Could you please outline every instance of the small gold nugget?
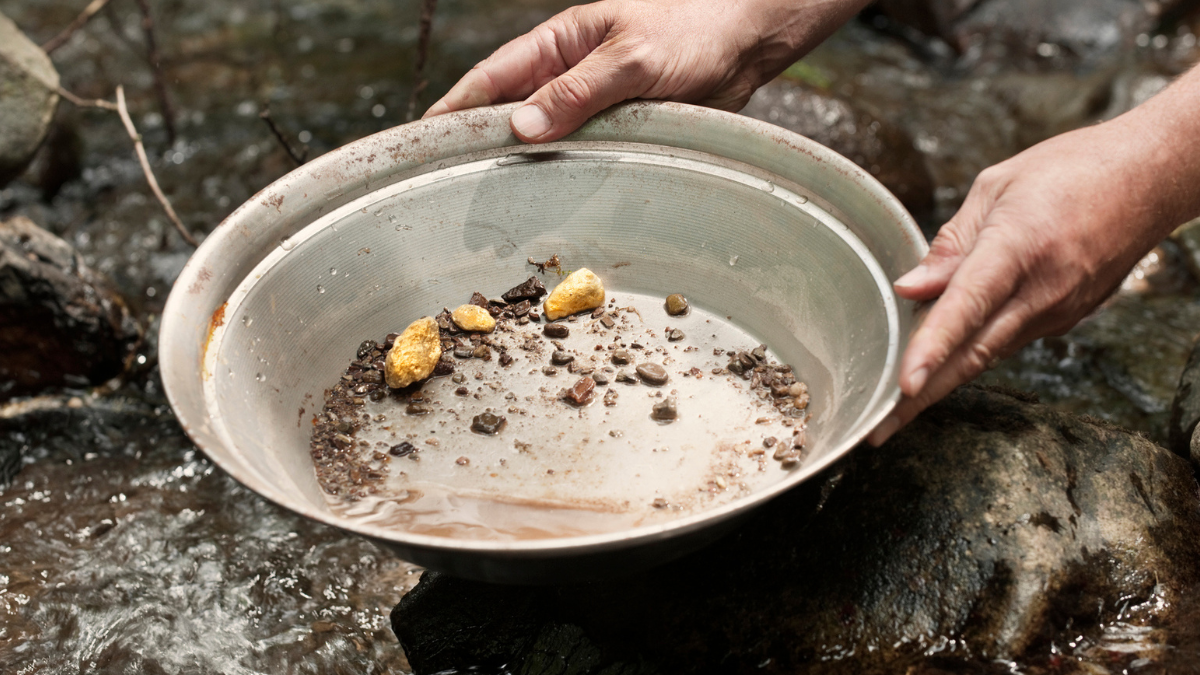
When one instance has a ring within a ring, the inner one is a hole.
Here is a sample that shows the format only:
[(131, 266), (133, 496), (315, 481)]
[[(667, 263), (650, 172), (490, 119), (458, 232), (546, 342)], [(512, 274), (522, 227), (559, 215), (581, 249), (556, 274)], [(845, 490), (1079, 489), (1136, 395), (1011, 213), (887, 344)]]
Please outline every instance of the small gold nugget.
[(477, 305), (467, 304), (459, 307), (452, 312), (451, 318), (456, 325), (464, 331), (471, 332), (491, 333), (495, 329), (496, 321), (486, 309)]
[(567, 276), (550, 294), (544, 304), (545, 314), (548, 320), (554, 320), (603, 305), (606, 296), (602, 281), (587, 268), (581, 268)]

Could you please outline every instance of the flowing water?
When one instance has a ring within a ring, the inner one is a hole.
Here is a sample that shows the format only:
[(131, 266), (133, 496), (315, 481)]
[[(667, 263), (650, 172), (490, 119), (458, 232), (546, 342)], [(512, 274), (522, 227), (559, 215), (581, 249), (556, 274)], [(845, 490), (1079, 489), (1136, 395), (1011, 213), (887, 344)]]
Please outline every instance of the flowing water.
[[(97, 402), (32, 418), (23, 470), (0, 494), (0, 663), (7, 672), (202, 673), (405, 673), (408, 667), (387, 625), (387, 611), (416, 580), (420, 571), (363, 541), (284, 513), (240, 487), (201, 456), (178, 429), (162, 399), (150, 343), (138, 357), (147, 374), (135, 390)], [(111, 97), (115, 85), (124, 83), (160, 181), (189, 228), (201, 236), (255, 192), (293, 167), (258, 114), (264, 103), (292, 142), (315, 155), (405, 120), (412, 86), (418, 3), (408, 0), (165, 0), (153, 3), (174, 139), (156, 95), (135, 3), (115, 1), (53, 56), (67, 88), (85, 97)], [(936, 210), (927, 227), (952, 214), (977, 171), (1057, 131), (1118, 112), (1154, 93), (1198, 55), (1194, 31), (1186, 25), (1142, 44), (1127, 57), (1080, 74), (1009, 69), (901, 41), (855, 24), (814, 53), (798, 72), (906, 130), (934, 177)], [(150, 196), (116, 116), (62, 106), (52, 156), (27, 178), (0, 190), (0, 215), (24, 214), (76, 245), (90, 264), (110, 276), (142, 316), (158, 312), (188, 253)], [(1162, 440), (1171, 396), (1200, 318), (1195, 282), (1185, 272), (1166, 287), (1134, 282), (1098, 313), (1063, 338), (1041, 339), (984, 378), (1038, 392), (1046, 402), (1113, 420)], [(490, 51), (568, 4), (551, 0), (442, 0), (434, 27), (426, 105)], [(1138, 625), (1116, 624), (1096, 642), (1054, 648), (1098, 666), (1117, 651), (1156, 660), (1164, 641), (1182, 669), (1198, 651), (1190, 628), (1159, 634)], [(2, 10), (41, 43), (67, 25), (83, 3), (10, 0)], [(1169, 270), (1184, 270), (1187, 250), (1162, 250)]]

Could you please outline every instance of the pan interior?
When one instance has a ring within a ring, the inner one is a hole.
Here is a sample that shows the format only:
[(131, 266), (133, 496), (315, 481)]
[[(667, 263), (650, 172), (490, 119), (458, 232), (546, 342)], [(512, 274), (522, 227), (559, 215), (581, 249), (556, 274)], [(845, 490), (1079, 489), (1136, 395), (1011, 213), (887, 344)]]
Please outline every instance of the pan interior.
[[(209, 415), (228, 448), (277, 491), (329, 514), (329, 505), (316, 480), (308, 449), (313, 416), (362, 340), (396, 332), (415, 319), (460, 305), (476, 290), (493, 298), (533, 273), (526, 260), (559, 255), (567, 269), (590, 268), (603, 278), (610, 295), (658, 299), (672, 292), (686, 295), (700, 317), (722, 321), (721, 338), (741, 337), (740, 349), (765, 342), (779, 361), (791, 364), (813, 393), (808, 455), (797, 469), (763, 471), (747, 478), (749, 491), (729, 494), (727, 501), (747, 499), (817, 465), (855, 431), (883, 391), (882, 376), (896, 356), (897, 310), (886, 277), (861, 243), (843, 224), (808, 200), (799, 187), (768, 179), (723, 160), (650, 145), (466, 160), (382, 188), (320, 218), (270, 253), (228, 300), (225, 323), (214, 331), (205, 359), (205, 394)], [(492, 492), (574, 508), (561, 480), (489, 485)], [(576, 474), (580, 485), (625, 485), (629, 462), (595, 462)], [(570, 466), (575, 445), (552, 442), (549, 429), (544, 437), (527, 437), (550, 463)], [(681, 420), (670, 429), (700, 451), (713, 451), (719, 439), (696, 437)], [(477, 453), (510, 452), (512, 446), (480, 438)], [(357, 530), (356, 517), (341, 508), (330, 516)], [(646, 482), (647, 494), (622, 495), (649, 505), (657, 488)], [(479, 483), (447, 486), (477, 494)], [(702, 508), (718, 507), (722, 500), (707, 500)], [(671, 324), (663, 314), (654, 324)], [(685, 508), (673, 516), (695, 515)]]

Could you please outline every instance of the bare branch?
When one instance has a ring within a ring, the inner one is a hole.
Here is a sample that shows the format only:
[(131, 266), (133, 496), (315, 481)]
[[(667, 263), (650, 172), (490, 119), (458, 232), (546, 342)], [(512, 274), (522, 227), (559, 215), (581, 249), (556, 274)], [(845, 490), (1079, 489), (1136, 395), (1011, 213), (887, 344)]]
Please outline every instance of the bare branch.
[(431, 31), (432, 23), (438, 0), (423, 0), (419, 24), (419, 32), (415, 68), (414, 86), (409, 98), (406, 121), (411, 121), (415, 118), (418, 104), (421, 95), (428, 85), (424, 72), (431, 39)]
[(48, 55), (64, 44), (97, 13), (111, 0), (92, 0), (78, 16), (60, 33), (43, 44), (41, 47)]
[(147, 52), (146, 56), (153, 73), (155, 91), (161, 113), (164, 119), (164, 127), (167, 134), (169, 144), (174, 144), (176, 138), (175, 113), (169, 97), (163, 73), (154, 30), (154, 23), (147, 0), (137, 0), (137, 4), (142, 15), (142, 28)]
[(194, 247), (199, 245), (187, 230), (162, 191), (151, 169), (145, 149), (140, 137), (129, 115), (122, 86), (118, 85), (116, 89), (117, 110), (128, 134), (134, 143), (137, 157), (150, 188), (169, 218), (184, 240)]
[(291, 143), (282, 130), (275, 122), (270, 113), (269, 106), (265, 105), (258, 115), (267, 125), (278, 141), (286, 151), (288, 155), (298, 167), (306, 162), (309, 149), (306, 144), (301, 144), (302, 150), (298, 155)]
[(116, 104), (106, 100), (98, 99), (84, 99), (63, 88), (58, 84), (47, 79), (32, 69), (0, 52), (0, 58), (16, 69), (21, 71), (34, 78), (45, 88), (56, 93), (64, 99), (73, 104), (80, 107), (100, 108), (114, 111), (118, 110)]

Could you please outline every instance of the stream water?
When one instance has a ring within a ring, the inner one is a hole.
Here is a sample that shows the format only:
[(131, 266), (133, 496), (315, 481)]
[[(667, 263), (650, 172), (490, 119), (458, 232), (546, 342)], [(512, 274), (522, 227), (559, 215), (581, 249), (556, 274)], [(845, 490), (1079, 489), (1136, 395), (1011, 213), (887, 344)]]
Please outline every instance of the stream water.
[[(217, 470), (181, 434), (160, 394), (151, 340), (139, 356), (145, 377), (93, 411), (45, 417), (45, 429), (31, 429), (24, 469), (0, 494), (0, 663), (5, 673), (385, 673), (409, 669), (386, 622), (388, 612), (421, 571), (362, 541), (277, 510)], [(313, 156), (406, 120), (420, 4), (411, 0), (165, 0), (153, 4), (176, 137), (171, 141), (145, 54), (137, 4), (115, 1), (53, 56), (66, 88), (86, 97), (110, 97), (115, 84), (124, 84), (162, 186), (190, 229), (201, 236), (251, 195), (293, 167), (257, 113), (266, 102), (280, 126)], [(807, 58), (800, 74), (905, 129), (923, 156), (936, 185), (932, 226), (952, 213), (978, 171), (1057, 131), (1119, 112), (1155, 92), (1197, 57), (1195, 27), (1182, 24), (1119, 58), (1079, 73), (1021, 68), (929, 50), (856, 23)], [(1200, 317), (1196, 282), (1187, 271), (1187, 248), (1168, 244), (1103, 309), (1064, 337), (1039, 340), (982, 379), (1038, 392), (1044, 402), (1105, 418), (1165, 441), (1170, 401)], [(73, 243), (93, 266), (111, 277), (141, 317), (156, 314), (189, 253), (150, 196), (116, 115), (61, 106), (53, 161), (0, 191), (0, 217), (22, 214)], [(497, 47), (568, 4), (553, 0), (444, 0), (438, 5), (424, 106), (445, 91), (457, 76)], [(40, 43), (69, 23), (83, 3), (8, 0), (2, 10)], [(1106, 654), (1149, 639), (1134, 627), (1080, 653), (1099, 667)], [(1178, 644), (1178, 658), (1196, 654), (1194, 630), (1186, 628), (1159, 640)], [(1100, 104), (1071, 107), (1100, 88), (1108, 92)], [(56, 442), (50, 431), (65, 424), (76, 430)]]

